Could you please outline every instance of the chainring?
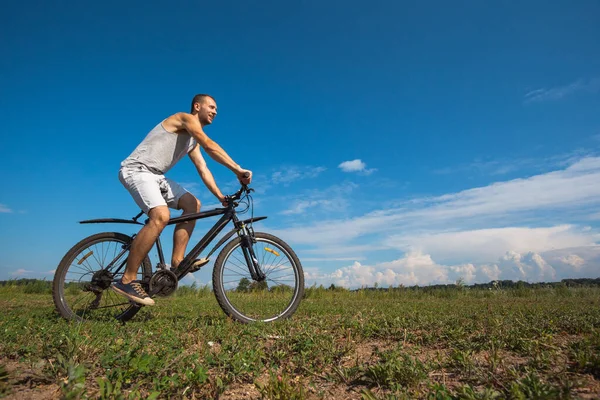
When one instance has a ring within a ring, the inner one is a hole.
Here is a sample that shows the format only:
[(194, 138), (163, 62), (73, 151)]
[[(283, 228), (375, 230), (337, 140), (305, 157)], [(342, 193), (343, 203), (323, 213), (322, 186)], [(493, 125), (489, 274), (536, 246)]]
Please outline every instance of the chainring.
[(150, 293), (157, 296), (164, 297), (171, 295), (177, 289), (178, 285), (178, 280), (175, 274), (169, 270), (165, 269), (158, 269), (152, 276), (149, 283)]

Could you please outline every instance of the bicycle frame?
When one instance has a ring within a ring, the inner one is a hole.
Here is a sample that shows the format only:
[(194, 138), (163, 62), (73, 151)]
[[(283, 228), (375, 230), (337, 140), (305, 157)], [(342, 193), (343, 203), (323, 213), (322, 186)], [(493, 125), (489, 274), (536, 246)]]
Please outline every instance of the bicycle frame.
[[(213, 210), (190, 214), (183, 216), (170, 219), (167, 225), (170, 225), (219, 215), (223, 215), (215, 224), (188, 253), (181, 262), (174, 272), (180, 281), (188, 272), (192, 263), (199, 255), (215, 238), (232, 219), (235, 227), (227, 236), (227, 240), (235, 232), (242, 228), (239, 220), (233, 207), (227, 208), (218, 208)], [(160, 262), (164, 265), (164, 259), (159, 237), (156, 242), (158, 250)]]
[[(264, 276), (253, 253), (252, 242), (246, 227), (247, 224), (268, 218), (266, 216), (249, 218), (244, 220), (239, 220), (233, 204), (229, 204), (227, 208), (217, 208), (212, 210), (184, 215), (179, 217), (171, 218), (166, 225), (171, 225), (194, 220), (207, 218), (219, 215), (223, 215), (215, 224), (189, 252), (174, 271), (178, 281), (182, 279), (190, 270), (193, 262), (199, 255), (218, 235), (230, 221), (234, 221), (234, 228), (223, 237), (208, 254), (207, 258), (231, 237), (236, 231), (242, 238), (242, 242), (243, 252), (252, 277), (257, 280), (263, 280)], [(124, 223), (129, 224), (146, 225), (136, 220), (144, 213), (141, 212), (130, 220), (106, 218), (80, 221), (81, 224), (98, 223)], [(157, 248), (160, 265), (165, 266), (165, 260), (159, 235), (155, 242)], [(119, 272), (126, 262), (123, 262), (116, 272)], [(127, 246), (122, 253), (128, 250), (130, 246)], [(106, 267), (107, 268), (112, 267), (112, 262)], [(121, 257), (119, 254), (114, 261)], [(149, 223), (147, 219), (144, 223)]]

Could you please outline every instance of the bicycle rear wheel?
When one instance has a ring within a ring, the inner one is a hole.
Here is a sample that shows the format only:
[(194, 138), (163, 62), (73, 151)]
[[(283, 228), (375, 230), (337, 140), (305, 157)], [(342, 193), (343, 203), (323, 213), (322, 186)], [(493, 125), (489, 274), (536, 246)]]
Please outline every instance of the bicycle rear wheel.
[(252, 279), (244, 257), (240, 237), (236, 238), (229, 242), (218, 255), (213, 272), (213, 287), (218, 303), (226, 314), (236, 320), (245, 323), (259, 321), (268, 322), (289, 317), (295, 312), (303, 296), (304, 290), (304, 278), (301, 264), (293, 250), (282, 240), (272, 235), (266, 233), (256, 232), (254, 237), (256, 241), (253, 245), (253, 250), (266, 279), (261, 282)]
[[(55, 273), (53, 284), (53, 298), (57, 310), (65, 319), (86, 320), (107, 320), (116, 318), (122, 321), (126, 321), (130, 319), (139, 311), (141, 307), (132, 303), (124, 297), (117, 294), (110, 289), (111, 283), (121, 278), (124, 272), (132, 237), (123, 234), (114, 232), (106, 232), (93, 235), (82, 240), (69, 250), (60, 263)], [(141, 281), (143, 285), (147, 285), (152, 275), (152, 269), (150, 261), (147, 256), (139, 267), (137, 279)]]

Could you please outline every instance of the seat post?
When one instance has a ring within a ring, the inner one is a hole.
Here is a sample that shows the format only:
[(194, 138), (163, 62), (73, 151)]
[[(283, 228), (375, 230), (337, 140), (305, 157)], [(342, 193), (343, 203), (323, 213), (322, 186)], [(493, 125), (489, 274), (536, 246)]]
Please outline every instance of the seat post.
[(142, 209), (136, 216), (131, 219), (136, 222), (137, 222), (137, 220), (140, 216), (144, 214), (144, 212)]

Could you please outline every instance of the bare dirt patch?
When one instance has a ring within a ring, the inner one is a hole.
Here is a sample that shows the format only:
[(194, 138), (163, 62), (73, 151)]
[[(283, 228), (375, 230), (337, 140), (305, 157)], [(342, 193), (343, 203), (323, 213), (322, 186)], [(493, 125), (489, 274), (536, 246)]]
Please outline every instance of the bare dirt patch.
[(14, 400), (29, 399), (33, 400), (52, 399), (59, 399), (61, 394), (59, 386), (41, 372), (39, 369), (26, 364), (8, 360), (0, 360), (0, 365), (4, 365), (9, 375), (8, 380), (8, 395), (4, 398), (8, 400)]
[(219, 396), (219, 400), (239, 400), (256, 399), (260, 398), (260, 394), (254, 384), (244, 383), (245, 384), (234, 385), (230, 386), (226, 391)]

